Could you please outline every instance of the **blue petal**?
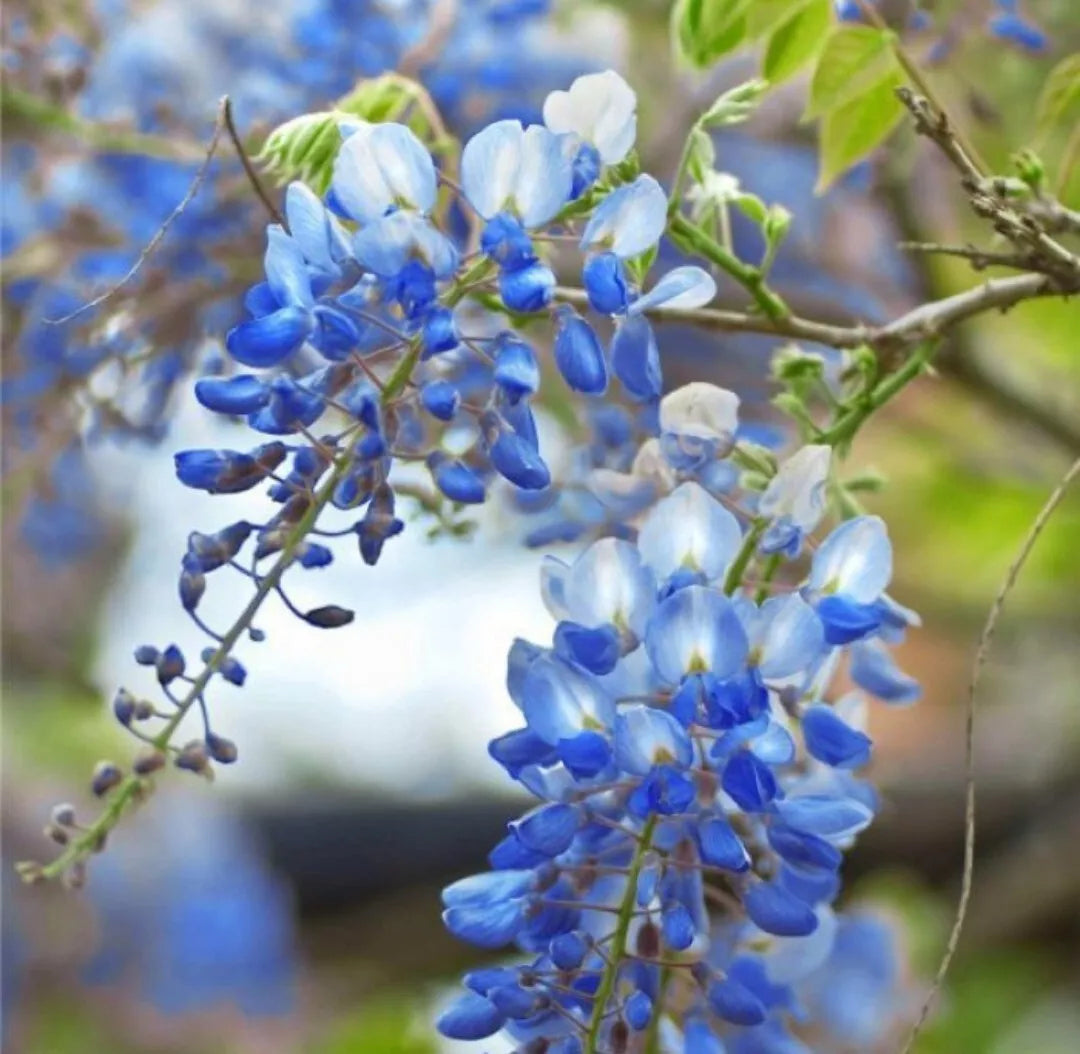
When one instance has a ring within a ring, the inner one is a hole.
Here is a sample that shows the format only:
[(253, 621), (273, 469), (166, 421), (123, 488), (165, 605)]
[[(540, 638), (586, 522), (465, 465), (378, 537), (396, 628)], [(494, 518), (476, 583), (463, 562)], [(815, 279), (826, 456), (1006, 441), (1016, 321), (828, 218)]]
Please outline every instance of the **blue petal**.
[(586, 731), (570, 739), (560, 740), (555, 749), (560, 760), (575, 777), (590, 778), (596, 776), (608, 766), (611, 760), (611, 748), (606, 738), (597, 732)]
[(253, 375), (242, 374), (227, 378), (203, 378), (197, 381), (195, 387), (195, 395), (200, 404), (212, 411), (225, 414), (247, 414), (264, 406), (271, 396), (266, 385)]
[(869, 737), (848, 725), (829, 706), (815, 705), (808, 708), (802, 715), (802, 730), (807, 749), (812, 756), (827, 764), (838, 768), (853, 769), (869, 763), (872, 743)]
[(638, 547), (643, 559), (653, 569), (659, 581), (663, 581), (682, 568), (701, 572), (710, 583), (724, 575), (742, 541), (742, 531), (734, 516), (696, 482), (688, 481), (681, 484), (670, 494), (657, 503), (647, 516), (639, 532)]
[(750, 632), (751, 645), (756, 651), (760, 675), (768, 680), (788, 677), (807, 668), (819, 658), (825, 646), (824, 631), (820, 620), (811, 607), (796, 593), (771, 598), (762, 605), (759, 616)]
[(670, 309), (682, 309), (697, 308), (709, 303), (716, 294), (716, 283), (705, 270), (695, 266), (685, 266), (676, 268), (664, 275), (649, 292), (641, 296), (630, 305), (628, 313), (634, 315), (663, 305)]
[(682, 903), (676, 903), (662, 910), (661, 925), (665, 944), (670, 948), (676, 951), (683, 951), (690, 947), (695, 939), (696, 933), (692, 915)]
[(280, 364), (302, 346), (312, 329), (313, 321), (311, 313), (304, 308), (291, 306), (282, 308), (268, 315), (242, 323), (228, 332), (226, 339), (226, 347), (232, 357), (242, 364), (257, 368), (264, 368)]
[(786, 765), (794, 760), (796, 753), (795, 743), (791, 735), (784, 726), (775, 721), (770, 721), (766, 730), (750, 740), (750, 749), (757, 758), (769, 765)]
[(803, 870), (816, 870), (837, 871), (842, 861), (842, 853), (828, 842), (814, 835), (796, 831), (782, 824), (774, 823), (768, 829), (768, 842), (785, 862)]
[(503, 333), (496, 339), (494, 352), (495, 362), (493, 377), (512, 403), (537, 391), (540, 383), (540, 374), (535, 354), (530, 346), (511, 334)]
[(850, 674), (855, 683), (887, 703), (901, 705), (913, 702), (921, 696), (921, 687), (916, 679), (906, 674), (897, 667), (889, 650), (878, 641), (862, 641), (852, 645)]
[(722, 777), (722, 785), (725, 792), (743, 809), (748, 812), (761, 812), (773, 801), (778, 791), (776, 780), (770, 767), (751, 752), (740, 750), (727, 762)]
[(437, 457), (433, 455), (428, 462), (438, 489), (453, 501), (465, 504), (481, 504), (485, 499), (485, 488), (482, 479), (469, 467), (460, 461), (445, 456)]
[(444, 924), (450, 932), (461, 939), (488, 949), (497, 949), (505, 946), (515, 939), (524, 925), (527, 907), (525, 900), (507, 900), (488, 905), (470, 905), (449, 907), (443, 913)]
[(505, 1024), (505, 1015), (485, 997), (473, 992), (468, 992), (456, 1000), (437, 1020), (436, 1027), (441, 1034), (451, 1039), (467, 1041), (484, 1039), (496, 1033)]
[(714, 816), (702, 820), (697, 826), (696, 831), (702, 859), (710, 865), (741, 873), (748, 869), (750, 864), (750, 857), (735, 831), (725, 819)]
[(353, 250), (359, 262), (381, 277), (395, 277), (401, 273), (411, 259), (418, 258), (439, 278), (449, 275), (456, 268), (457, 254), (451, 243), (423, 217), (401, 209), (369, 224), (355, 234), (353, 240)]
[(646, 633), (646, 645), (649, 656), (660, 677), (668, 683), (678, 684), (685, 675), (696, 672), (710, 672), (719, 680), (725, 680), (737, 673), (748, 652), (747, 638), (732, 603), (716, 590), (701, 586), (690, 586), (680, 590), (662, 602), (650, 621)]
[(844, 839), (864, 829), (872, 820), (874, 812), (865, 805), (851, 798), (839, 798), (826, 795), (807, 795), (785, 799), (777, 803), (777, 810), (786, 823), (792, 828), (827, 839)]
[(531, 313), (540, 311), (551, 302), (556, 282), (554, 274), (548, 266), (537, 259), (520, 267), (501, 271), (499, 278), (499, 290), (501, 299), (507, 308), (514, 312)]
[(557, 366), (569, 387), (573, 390), (587, 394), (602, 394), (607, 388), (608, 379), (604, 354), (598, 339), (591, 326), (568, 305), (560, 305), (556, 310), (556, 332), (554, 344), (554, 358)]
[(581, 240), (581, 249), (601, 248), (610, 250), (624, 259), (635, 256), (649, 249), (658, 242), (666, 226), (668, 205), (666, 195), (657, 181), (649, 175), (641, 175), (632, 183), (618, 188), (610, 193), (595, 210), (586, 227)]
[(817, 602), (815, 610), (823, 626), (826, 643), (835, 646), (848, 644), (872, 634), (879, 629), (883, 612), (878, 604), (863, 604), (852, 601), (849, 597), (837, 594), (824, 596)]
[(488, 906), (509, 899), (514, 899), (524, 896), (533, 888), (535, 877), (531, 870), (511, 870), (477, 873), (458, 880), (442, 890), (442, 902), (445, 907)]
[(693, 748), (686, 729), (668, 712), (640, 704), (634, 704), (621, 709), (616, 718), (614, 733), (615, 761), (623, 771), (636, 775), (647, 775), (655, 766), (673, 764), (686, 768), (693, 761)]
[(620, 656), (620, 642), (618, 633), (611, 624), (593, 628), (587, 628), (571, 621), (561, 621), (556, 628), (554, 639), (555, 650), (560, 656), (583, 667), (593, 674), (602, 675), (610, 673), (615, 667)]
[(610, 252), (602, 252), (589, 257), (582, 270), (582, 279), (590, 305), (596, 311), (601, 314), (613, 315), (625, 313), (629, 305), (631, 293), (625, 270), (625, 266), (619, 258)]
[(460, 393), (456, 387), (448, 381), (440, 379), (429, 382), (422, 387), (420, 393), (421, 403), (426, 410), (439, 420), (446, 421), (452, 420), (460, 407), (461, 399)]
[(658, 346), (652, 327), (644, 316), (622, 319), (616, 327), (611, 346), (613, 370), (629, 394), (637, 400), (646, 401), (657, 398), (662, 390), (663, 383)]
[(722, 1019), (733, 1024), (748, 1027), (762, 1023), (766, 1017), (766, 1008), (756, 995), (736, 981), (729, 978), (721, 981), (716, 981), (709, 985), (707, 996), (710, 1007)]
[(564, 739), (570, 739), (585, 731), (602, 731), (610, 729), (615, 717), (615, 705), (598, 680), (585, 672), (573, 669), (559, 660), (546, 656), (535, 659), (527, 671), (522, 688), (522, 707), (530, 729), (541, 738), (553, 745)]
[(509, 826), (525, 847), (549, 857), (558, 855), (568, 849), (581, 824), (581, 812), (576, 808), (567, 804), (553, 803), (537, 807)]
[(818, 919), (811, 907), (773, 883), (756, 883), (744, 893), (744, 903), (751, 920), (763, 931), (779, 936), (794, 937), (805, 936), (817, 929)]

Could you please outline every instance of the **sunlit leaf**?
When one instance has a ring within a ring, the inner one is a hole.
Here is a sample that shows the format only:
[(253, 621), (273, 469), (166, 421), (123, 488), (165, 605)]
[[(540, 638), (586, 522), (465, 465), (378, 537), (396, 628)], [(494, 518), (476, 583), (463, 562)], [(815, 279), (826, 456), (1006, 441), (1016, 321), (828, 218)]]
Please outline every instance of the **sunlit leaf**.
[(831, 19), (832, 9), (830, 0), (811, 0), (806, 5), (802, 6), (773, 32), (767, 44), (763, 64), (763, 74), (771, 84), (780, 83), (793, 75), (814, 58), (821, 48)]
[(806, 116), (810, 118), (818, 117), (848, 102), (893, 74), (899, 68), (893, 47), (893, 35), (889, 32), (866, 26), (851, 25), (837, 28), (828, 38), (816, 67), (811, 84)]
[(867, 91), (827, 114), (822, 123), (820, 141), (820, 161), (817, 193), (825, 190), (839, 175), (864, 158), (885, 141), (904, 113), (904, 108), (894, 93), (902, 78), (897, 72)]
[(1036, 105), (1036, 136), (1041, 138), (1047, 135), (1058, 125), (1065, 122), (1080, 121), (1080, 51), (1068, 56), (1056, 65), (1048, 76)]

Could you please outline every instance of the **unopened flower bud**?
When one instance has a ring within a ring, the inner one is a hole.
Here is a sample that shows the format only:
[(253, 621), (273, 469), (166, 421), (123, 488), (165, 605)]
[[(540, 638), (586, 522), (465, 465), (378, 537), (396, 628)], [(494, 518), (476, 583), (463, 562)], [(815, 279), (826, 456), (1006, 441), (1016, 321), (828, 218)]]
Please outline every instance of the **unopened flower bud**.
[(74, 807), (68, 803), (61, 803), (53, 807), (50, 817), (53, 824), (69, 827), (76, 825), (76, 816)]
[(119, 722), (126, 727), (130, 724), (134, 717), (136, 708), (136, 699), (126, 688), (120, 688), (114, 697), (113, 706), (114, 715)]
[(163, 767), (166, 762), (166, 757), (163, 752), (155, 748), (148, 748), (138, 753), (133, 762), (133, 771), (140, 776), (149, 775)]
[(175, 644), (170, 644), (160, 655), (156, 663), (158, 678), (161, 684), (167, 684), (184, 673), (186, 664), (182, 652)]
[(182, 749), (175, 760), (175, 765), (179, 768), (201, 774), (207, 770), (209, 761), (205, 743), (201, 740), (193, 740)]
[(69, 840), (69, 835), (67, 829), (51, 823), (45, 826), (44, 831), (45, 836), (62, 846), (66, 845)]
[(303, 617), (309, 624), (322, 628), (337, 628), (351, 623), (355, 616), (354, 612), (336, 605), (328, 605), (308, 611)]
[(118, 766), (108, 761), (101, 761), (95, 767), (91, 785), (92, 791), (97, 797), (102, 797), (122, 781), (123, 775)]
[(212, 733), (208, 733), (205, 740), (206, 749), (212, 759), (223, 764), (230, 764), (236, 761), (238, 754), (236, 745), (230, 740)]
[(646, 921), (638, 931), (637, 940), (637, 953), (641, 956), (648, 959), (654, 959), (658, 957), (660, 952), (660, 932), (657, 926), (651, 921)]

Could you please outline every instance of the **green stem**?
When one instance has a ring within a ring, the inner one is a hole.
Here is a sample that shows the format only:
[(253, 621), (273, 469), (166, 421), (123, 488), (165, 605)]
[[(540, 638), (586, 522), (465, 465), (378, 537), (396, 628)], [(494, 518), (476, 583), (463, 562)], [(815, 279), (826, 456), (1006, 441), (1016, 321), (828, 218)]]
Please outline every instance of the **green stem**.
[(739, 587), (748, 566), (756, 550), (757, 545), (768, 524), (766, 519), (758, 519), (753, 521), (725, 577), (723, 588), (725, 594), (729, 596), (734, 594)]
[(683, 242), (694, 251), (724, 271), (747, 290), (763, 313), (770, 319), (776, 321), (788, 317), (790, 312), (783, 300), (769, 288), (760, 270), (742, 261), (713, 238), (682, 215), (674, 215), (669, 221), (669, 232), (675, 239)]
[(765, 563), (761, 580), (754, 600), (759, 606), (769, 597), (769, 587), (783, 561), (782, 553), (773, 553)]
[(614, 992), (620, 965), (626, 950), (627, 939), (635, 905), (638, 881), (659, 818), (654, 812), (647, 820), (641, 833), (635, 854), (627, 875), (627, 882), (621, 903), (607, 963), (596, 994), (586, 1040), (584, 1054), (596, 1054), (606, 1007)]
[[(297, 548), (303, 541), (330, 500), (339, 482), (352, 467), (353, 459), (348, 457), (341, 460), (316, 494), (309, 508), (290, 534), (278, 558), (269, 572), (261, 578), (254, 594), (228, 631), (166, 723), (154, 738), (153, 743), (158, 750), (165, 750), (183, 719), (205, 690), (209, 682), (248, 627), (264, 601), (277, 587)], [(62, 854), (41, 869), (40, 874), (47, 879), (59, 877), (71, 866), (97, 849), (147, 784), (146, 779), (131, 773), (114, 790), (106, 808), (91, 825), (67, 846)]]
[(833, 446), (849, 443), (865, 420), (879, 409), (926, 369), (938, 346), (937, 341), (926, 341), (918, 346), (900, 368), (887, 376), (853, 406), (842, 414), (832, 425), (817, 438), (817, 442)]

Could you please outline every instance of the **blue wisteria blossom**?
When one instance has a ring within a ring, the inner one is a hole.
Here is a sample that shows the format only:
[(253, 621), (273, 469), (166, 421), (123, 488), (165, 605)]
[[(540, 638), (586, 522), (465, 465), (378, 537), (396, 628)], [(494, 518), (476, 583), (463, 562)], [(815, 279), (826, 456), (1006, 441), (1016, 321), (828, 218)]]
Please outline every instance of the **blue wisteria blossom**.
[[(247, 192), (237, 163), (222, 146), (200, 192), (187, 204), (156, 251), (119, 295), (59, 326), (53, 325), (123, 278), (193, 182), (221, 94), (228, 93), (238, 125), (278, 120), (320, 106), (417, 56), (417, 79), (426, 85), (450, 128), (463, 135), (482, 124), (482, 115), (538, 118), (545, 91), (588, 67), (587, 58), (552, 43), (542, 31), (548, 4), (494, 4), (481, 0), (456, 5), (447, 41), (427, 55), (423, 43), (442, 26), (439, 5), (292, 1), (271, 14), (251, 0), (224, 9), (205, 2), (134, 5), (123, 1), (88, 5), (84, 33), (65, 25), (38, 42), (34, 22), (16, 13), (5, 24), (4, 56), (15, 108), (55, 93), (58, 80), (66, 87), (56, 112), (66, 121), (84, 122), (90, 145), (77, 151), (67, 142), (17, 141), (21, 127), (6, 128), (7, 148), (0, 176), (5, 206), (0, 254), (15, 263), (5, 287), (5, 310), (19, 343), (4, 382), (4, 401), (18, 426), (19, 450), (7, 456), (6, 472), (35, 470), (36, 502), (49, 493), (49, 451), (62, 450), (68, 467), (83, 460), (81, 450), (107, 439), (157, 441), (164, 435), (183, 382), (194, 373), (215, 373), (222, 361), (207, 346), (239, 316), (237, 273), (246, 261), (261, 223), (259, 203)], [(24, 537), (51, 560), (86, 552), (87, 531), (42, 530), (31, 505), (23, 525)], [(285, 301), (276, 306), (291, 309), (274, 320), (296, 334), (303, 305)], [(97, 147), (93, 121), (133, 128)], [(63, 253), (26, 253), (45, 236), (65, 241)], [(523, 41), (507, 64), (498, 39), (509, 31)], [(50, 442), (39, 443), (40, 421), (49, 420)]]
[[(828, 447), (803, 446), (780, 464), (766, 497), (707, 489), (708, 464), (731, 453), (738, 402), (733, 394), (698, 383), (664, 397), (653, 495), (645, 512), (631, 519), (626, 536), (595, 540), (571, 562), (544, 558), (543, 599), (556, 622), (550, 646), (515, 641), (508, 658), (507, 688), (525, 721), (490, 744), (491, 755), (537, 802), (490, 853), (491, 871), (460, 880), (444, 889), (445, 923), (454, 934), (487, 949), (517, 948), (530, 956), (525, 963), (475, 970), (465, 977), (466, 992), (438, 1020), (445, 1036), (479, 1040), (503, 1029), (523, 1049), (566, 1052), (627, 1050), (632, 1034), (661, 1030), (667, 1050), (805, 1050), (797, 1037), (804, 1030), (827, 1034), (830, 1044), (871, 1043), (888, 1032), (898, 1005), (899, 966), (881, 972), (871, 964), (894, 959), (888, 932), (837, 907), (842, 855), (878, 809), (875, 792), (857, 774), (873, 755), (862, 693), (834, 697), (836, 671), (847, 664), (858, 686), (890, 703), (910, 701), (918, 688), (900, 674), (884, 645), (916, 618), (887, 597), (892, 551), (883, 521), (868, 515), (839, 524), (802, 562), (795, 562), (825, 513), (819, 495), (830, 457)], [(833, 961), (850, 955), (881, 981), (885, 1007), (873, 1026), (841, 997), (822, 1003)], [(786, 584), (760, 574), (773, 553), (784, 558)]]

